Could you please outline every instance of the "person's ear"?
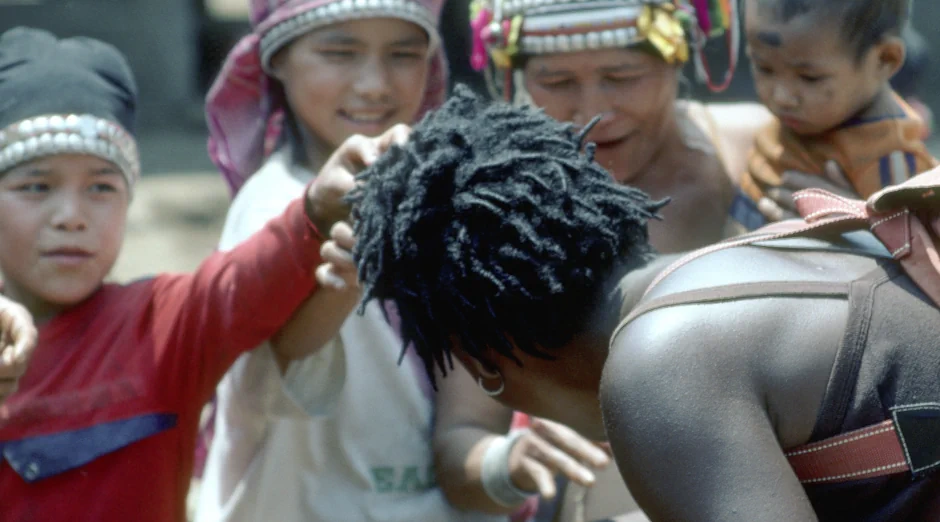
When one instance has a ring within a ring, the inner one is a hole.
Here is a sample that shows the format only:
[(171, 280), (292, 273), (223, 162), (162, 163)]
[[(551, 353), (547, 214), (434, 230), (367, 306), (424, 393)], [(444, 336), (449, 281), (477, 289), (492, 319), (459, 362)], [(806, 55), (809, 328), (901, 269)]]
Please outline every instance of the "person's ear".
[(890, 36), (885, 38), (875, 46), (873, 50), (876, 54), (877, 64), (877, 69), (880, 77), (885, 81), (889, 80), (892, 77), (900, 70), (904, 63), (906, 58), (906, 48), (902, 38), (895, 36)]
[(493, 379), (499, 376), (498, 370), (487, 363), (483, 362), (476, 358), (461, 351), (454, 351), (453, 354), (457, 357), (460, 362), (474, 378), (481, 377), (485, 379)]
[(284, 71), (287, 53), (290, 45), (288, 45), (279, 50), (272, 56), (270, 65), (271, 71), (271, 76), (273, 77), (282, 83), (284, 83)]

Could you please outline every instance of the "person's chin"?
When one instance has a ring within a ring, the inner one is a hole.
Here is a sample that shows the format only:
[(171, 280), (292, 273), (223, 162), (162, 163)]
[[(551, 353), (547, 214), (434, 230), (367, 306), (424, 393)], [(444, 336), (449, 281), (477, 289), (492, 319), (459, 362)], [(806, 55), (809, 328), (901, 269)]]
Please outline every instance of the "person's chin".
[(92, 296), (103, 284), (103, 280), (96, 278), (57, 278), (50, 279), (38, 293), (45, 301), (58, 307), (67, 308), (78, 305)]
[(824, 133), (838, 125), (827, 125), (805, 119), (788, 116), (778, 116), (781, 125), (797, 135), (803, 137), (813, 137)]

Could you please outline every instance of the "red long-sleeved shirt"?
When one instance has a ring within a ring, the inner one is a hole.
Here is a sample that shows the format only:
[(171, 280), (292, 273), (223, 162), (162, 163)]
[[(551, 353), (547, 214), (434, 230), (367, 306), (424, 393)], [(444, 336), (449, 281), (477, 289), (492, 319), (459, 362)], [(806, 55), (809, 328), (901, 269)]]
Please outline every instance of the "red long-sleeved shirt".
[(128, 285), (105, 285), (86, 301), (41, 326), (38, 348), (17, 393), (0, 406), (0, 521), (33, 522), (67, 521), (172, 522), (185, 520), (185, 498), (189, 486), (199, 414), (223, 374), (240, 354), (272, 336), (314, 289), (313, 271), (319, 260), (320, 243), (299, 199), (251, 239), (232, 251), (211, 256), (193, 275), (165, 275)]

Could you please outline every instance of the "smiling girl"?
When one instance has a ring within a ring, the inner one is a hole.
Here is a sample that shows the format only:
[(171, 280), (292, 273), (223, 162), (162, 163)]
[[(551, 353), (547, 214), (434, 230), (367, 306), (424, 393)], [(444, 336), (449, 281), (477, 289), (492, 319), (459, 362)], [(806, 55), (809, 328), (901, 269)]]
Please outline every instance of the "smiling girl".
[[(401, 342), (380, 306), (373, 304), (361, 316), (352, 312), (361, 297), (353, 273), (335, 274), (324, 264), (317, 273), (333, 286), (321, 287), (280, 331), (251, 354), (238, 360), (217, 390), (215, 433), (204, 474), (197, 519), (207, 521), (292, 521), (417, 520), (490, 521), (487, 515), (459, 512), (446, 501), (434, 478), (431, 442), (434, 397), (420, 364), (409, 354), (398, 368)], [(279, 213), (311, 183), (324, 160), (345, 140), (355, 135), (376, 136), (399, 124), (410, 124), (443, 101), (447, 71), (437, 31), (440, 0), (252, 0), (252, 32), (233, 51), (208, 97), (207, 112), (211, 133), (208, 148), (235, 196), (222, 234), (220, 249), (230, 250)], [(311, 353), (316, 353), (290, 364), (280, 353)]]

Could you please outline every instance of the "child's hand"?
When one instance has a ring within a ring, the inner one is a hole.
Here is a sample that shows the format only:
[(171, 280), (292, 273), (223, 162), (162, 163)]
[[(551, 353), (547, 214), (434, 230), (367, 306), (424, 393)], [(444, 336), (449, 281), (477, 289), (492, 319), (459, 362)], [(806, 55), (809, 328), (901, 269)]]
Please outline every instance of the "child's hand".
[(823, 175), (816, 175), (793, 171), (784, 172), (782, 176), (782, 184), (778, 187), (774, 187), (765, 191), (765, 196), (758, 204), (758, 210), (770, 221), (775, 222), (798, 217), (793, 199), (793, 194), (805, 189), (818, 188), (848, 198), (859, 198), (848, 179), (842, 171), (837, 162), (831, 161), (826, 163)]
[(333, 225), (348, 218), (350, 208), (344, 200), (345, 196), (355, 187), (355, 176), (371, 164), (393, 145), (406, 143), (411, 129), (402, 123), (391, 128), (376, 139), (358, 135), (351, 136), (333, 153), (320, 171), (316, 182), (311, 185), (307, 195), (307, 214), (319, 231), (325, 234), (332, 229)]
[(0, 296), (0, 404), (16, 391), (19, 380), (25, 372), (36, 346), (38, 335), (31, 316), (27, 310), (18, 304)]
[(337, 290), (344, 290), (348, 288), (358, 288), (357, 268), (353, 260), (352, 251), (356, 243), (351, 225), (344, 221), (340, 221), (333, 225), (330, 231), (330, 238), (321, 246), (321, 256), (323, 261), (316, 270), (316, 278), (319, 285)]

